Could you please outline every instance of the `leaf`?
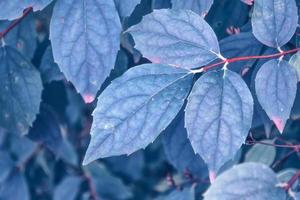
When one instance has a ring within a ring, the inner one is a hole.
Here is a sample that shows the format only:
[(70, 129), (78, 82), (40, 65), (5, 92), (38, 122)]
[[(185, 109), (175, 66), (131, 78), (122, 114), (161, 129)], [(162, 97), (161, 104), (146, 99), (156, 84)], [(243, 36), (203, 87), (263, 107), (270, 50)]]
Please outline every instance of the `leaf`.
[(166, 156), (169, 161), (178, 171), (183, 172), (189, 171), (192, 175), (197, 177), (206, 178), (208, 173), (207, 168), (204, 162), (200, 156), (195, 154), (192, 147), (190, 142), (187, 137), (187, 132), (184, 126), (184, 112), (180, 112), (177, 117), (165, 131), (163, 135), (163, 144)]
[(140, 0), (114, 0), (115, 4), (121, 18), (127, 17), (131, 15), (131, 14), (134, 10), (137, 5), (142, 1)]
[(23, 10), (24, 10), (29, 7), (32, 7), (34, 11), (42, 10), (44, 8), (53, 1), (51, 0), (25, 0), (19, 1), (21, 0), (11, 0), (7, 1), (0, 1), (1, 12), (0, 13), (0, 20), (12, 20), (22, 16)]
[[(276, 155), (276, 148), (273, 146), (266, 145), (264, 144), (258, 144), (260, 143), (256, 144), (246, 153), (245, 158), (245, 162), (252, 162), (264, 164), (269, 166), (274, 162)], [(268, 143), (272, 144), (274, 142), (269, 140), (268, 140), (264, 140), (262, 141)]]
[(41, 100), (42, 88), (42, 83), (41, 78), (39, 73), (31, 63), (27, 60), (17, 51), (9, 46), (0, 47), (0, 72), (1, 78), (0, 91), (1, 95), (0, 100), (0, 126), (12, 132), (16, 132), (22, 134), (26, 134), (29, 128), (32, 124), (36, 117), (36, 115), (39, 111), (39, 105)]
[(280, 132), (282, 133), (284, 129), (286, 122), (290, 115), (291, 110), (296, 96), (297, 88), (297, 75), (295, 70), (288, 62), (284, 60), (281, 61), (274, 59), (267, 62), (263, 65), (261, 67), (257, 73), (255, 81), (255, 88), (258, 100), (263, 109), (265, 110), (268, 116), (274, 123)]
[(1, 184), (0, 185), (0, 199), (7, 200), (28, 200), (30, 199), (30, 195), (27, 183), (26, 182), (24, 175), (20, 172), (15, 170), (16, 171), (12, 172), (10, 176)]
[[(287, 169), (284, 169), (277, 173), (277, 176), (278, 180), (282, 183), (286, 183), (297, 173), (297, 169), (289, 168), (285, 168)], [(298, 178), (292, 186), (292, 190), (297, 189), (297, 187), (299, 182)]]
[[(220, 41), (220, 48), (223, 56), (227, 58), (239, 57), (253, 55), (259, 55), (262, 50), (263, 46), (253, 35), (252, 33), (248, 32), (244, 33), (241, 33), (237, 34), (227, 37)], [(255, 59), (251, 59), (249, 60), (232, 63), (230, 63), (230, 69), (241, 74), (242, 74), (244, 69), (252, 67), (255, 63), (256, 61)]]
[(91, 139), (83, 164), (87, 164), (95, 159), (117, 155), (127, 154), (128, 155), (142, 148), (145, 148), (149, 143), (153, 142), (160, 132), (162, 132), (175, 117), (181, 108), (192, 84), (193, 74), (187, 70), (158, 64), (145, 64), (130, 69), (123, 75), (119, 78), (114, 80), (103, 92), (99, 97), (97, 106), (93, 114), (94, 119), (91, 131)]
[(214, 0), (204, 0), (206, 1), (200, 0), (184, 0), (186, 1), (178, 0), (172, 0), (172, 8), (175, 9), (186, 9), (191, 10), (203, 17), (206, 16), (212, 5)]
[(54, 200), (75, 200), (77, 194), (80, 188), (81, 180), (81, 178), (80, 177), (72, 176), (68, 176), (59, 183), (58, 187), (57, 185), (54, 191)]
[(89, 103), (93, 101), (97, 92), (102, 84), (108, 76), (114, 65), (119, 48), (120, 42), (121, 25), (117, 11), (113, 0), (97, 0), (93, 1), (83, 0), (66, 0), (64, 1), (57, 1), (53, 13), (50, 26), (50, 38), (52, 42), (52, 46), (54, 59), (67, 79), (71, 81), (77, 90), (83, 97), (85, 102)]
[(71, 165), (76, 166), (78, 165), (78, 156), (76, 151), (73, 145), (65, 138), (64, 140), (63, 138), (61, 149), (60, 147), (59, 157), (65, 162)]
[(88, 173), (92, 180), (92, 183), (95, 185), (97, 192), (101, 198), (106, 199), (116, 199), (120, 200), (131, 199), (133, 195), (132, 194), (128, 187), (118, 178), (109, 173), (109, 171), (102, 165), (98, 163), (93, 163), (93, 164), (86, 166), (85, 169), (86, 173)]
[(295, 32), (298, 24), (298, 13), (296, 4), (294, 0), (256, 0), (254, 4), (254, 10), (252, 16), (252, 26), (254, 35), (259, 41), (268, 46), (278, 48), (285, 44), (291, 39)]
[(286, 195), (284, 190), (276, 186), (279, 182), (277, 179), (276, 175), (271, 169), (266, 166), (261, 164), (251, 163), (244, 163), (236, 166), (220, 175), (204, 195), (204, 200), (231, 200), (235, 199), (252, 200), (264, 200), (268, 199), (277, 200), (282, 200), (286, 198)]
[[(4, 40), (6, 45), (10, 46), (16, 49), (26, 57), (30, 59), (33, 58), (35, 50), (37, 45), (36, 38), (37, 36), (35, 24), (35, 20), (33, 14), (29, 14), (28, 16), (21, 21), (23, 22), (19, 24), (14, 28), (5, 36)], [(0, 21), (0, 30), (4, 30), (13, 22), (5, 20), (7, 21)]]
[(191, 11), (185, 10), (178, 10), (163, 9), (159, 10), (156, 10), (152, 13), (144, 17), (141, 23), (130, 28), (128, 31), (133, 37), (135, 41), (136, 47), (143, 55), (145, 57), (154, 63), (159, 63), (177, 66), (188, 69), (202, 66), (220, 57), (219, 52), (219, 48), (217, 39), (213, 31), (203, 18)]
[(195, 200), (195, 189), (192, 185), (192, 187), (187, 187), (180, 191), (179, 190), (175, 190), (171, 192), (171, 193), (163, 197), (160, 197), (154, 200)]
[(62, 140), (63, 140), (61, 131), (60, 122), (58, 118), (57, 114), (51, 107), (47, 105), (42, 103), (41, 106), (40, 112), (37, 117), (37, 118), (33, 124), (33, 125), (28, 134), (28, 137), (32, 140), (40, 143), (44, 145), (55, 154), (57, 155), (62, 145)]
[(297, 73), (298, 83), (300, 80), (300, 53), (299, 51), (291, 57), (289, 61), (289, 64), (294, 67)]
[(50, 45), (46, 50), (42, 58), (39, 70), (40, 70), (43, 82), (45, 83), (49, 83), (53, 81), (59, 81), (64, 79), (64, 76), (59, 69), (58, 65), (54, 62), (53, 54), (52, 53), (52, 49)]
[(153, 10), (156, 9), (171, 8), (171, 3), (170, 1), (172, 0), (152, 0), (152, 6), (151, 6)]
[(251, 125), (253, 113), (253, 100), (250, 92), (247, 86), (240, 76), (234, 72), (227, 70), (221, 70), (217, 71), (211, 71), (206, 73), (197, 80), (188, 99), (185, 115), (185, 127), (187, 128), (188, 136), (195, 152), (199, 154), (204, 160), (208, 166), (211, 176), (214, 176), (216, 173), (225, 162), (233, 158), (240, 147), (247, 137)]

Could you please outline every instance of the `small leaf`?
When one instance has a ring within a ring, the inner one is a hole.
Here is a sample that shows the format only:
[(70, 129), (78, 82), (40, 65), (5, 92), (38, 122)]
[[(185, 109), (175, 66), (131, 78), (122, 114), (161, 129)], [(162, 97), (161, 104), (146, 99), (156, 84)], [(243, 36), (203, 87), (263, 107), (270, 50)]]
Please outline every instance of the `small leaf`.
[(97, 0), (93, 1), (85, 0), (65, 0), (63, 1), (57, 1), (53, 11), (50, 27), (50, 38), (52, 42), (52, 46), (54, 59), (68, 80), (72, 82), (77, 90), (83, 97), (85, 102), (89, 103), (93, 101), (97, 92), (102, 84), (108, 76), (114, 65), (119, 48), (120, 42), (121, 25), (117, 11), (113, 0)]
[(81, 181), (80, 177), (72, 176), (68, 176), (70, 177), (67, 177), (55, 188), (54, 193), (54, 200), (75, 200), (77, 194), (80, 188)]
[[(252, 162), (261, 163), (269, 166), (274, 162), (276, 155), (276, 148), (273, 146), (262, 144), (258, 144), (260, 143), (256, 144), (246, 153), (245, 158), (245, 162)], [(271, 144), (274, 142), (269, 140), (265, 140), (262, 142), (266, 142)]]
[(44, 8), (53, 1), (51, 0), (8, 0), (10, 1), (1, 0), (0, 3), (1, 10), (0, 15), (0, 20), (12, 20), (22, 16), (23, 10), (24, 10), (29, 7), (32, 7), (34, 11), (42, 10)]
[(52, 49), (50, 45), (46, 50), (42, 58), (41, 63), (39, 69), (41, 73), (42, 79), (44, 83), (49, 83), (53, 81), (59, 81), (64, 79), (64, 76), (59, 69), (58, 65), (54, 62), (53, 54), (52, 53)]
[(277, 179), (276, 175), (271, 169), (266, 166), (261, 164), (251, 163), (246, 163), (244, 164), (238, 165), (220, 175), (204, 195), (204, 200), (231, 200), (235, 199), (252, 200), (264, 200), (268, 199), (277, 200), (284, 200), (286, 197), (285, 191), (282, 189), (276, 186), (279, 182)]
[(0, 47), (0, 72), (1, 78), (0, 91), (1, 95), (0, 100), (0, 126), (12, 132), (16, 132), (22, 134), (26, 134), (29, 128), (32, 124), (36, 117), (36, 115), (39, 111), (39, 105), (41, 100), (42, 90), (42, 83), (41, 78), (39, 73), (31, 63), (27, 60), (16, 50), (8, 46)]
[(289, 64), (294, 67), (297, 73), (298, 83), (300, 80), (300, 53), (299, 51), (291, 57), (289, 61)]
[(264, 44), (268, 46), (277, 48), (282, 46), (288, 42), (291, 39), (295, 32), (298, 24), (298, 13), (296, 4), (294, 0), (255, 0), (253, 13), (252, 18), (252, 23), (253, 33), (258, 40)]
[(284, 129), (286, 122), (290, 115), (291, 110), (296, 96), (297, 88), (297, 75), (295, 70), (287, 61), (283, 60), (276, 60), (274, 59), (267, 62), (263, 65), (261, 67), (257, 73), (255, 80), (255, 88), (258, 100), (262, 107), (266, 112), (268, 116), (274, 123), (280, 132), (282, 133)]
[(119, 78), (115, 79), (103, 92), (99, 97), (97, 107), (93, 113), (94, 119), (91, 131), (91, 140), (83, 163), (86, 164), (96, 159), (115, 155), (130, 154), (142, 148), (145, 148), (149, 143), (153, 142), (160, 132), (162, 132), (175, 117), (181, 108), (192, 84), (193, 75), (188, 70), (157, 64), (144, 64), (129, 70)]
[(131, 14), (134, 10), (137, 5), (142, 1), (140, 0), (114, 0), (115, 4), (121, 18), (127, 17), (131, 15)]
[[(277, 177), (280, 182), (282, 183), (286, 183), (297, 173), (297, 169), (289, 168), (285, 168), (287, 169), (284, 169), (277, 173)], [(297, 189), (297, 187), (299, 182), (298, 178), (293, 185), (292, 188), (293, 189)]]
[(187, 132), (184, 126), (184, 113), (183, 111), (178, 114), (179, 115), (171, 124), (165, 131), (163, 134), (163, 144), (165, 152), (167, 158), (170, 162), (176, 169), (182, 173), (188, 171), (194, 176), (199, 177), (206, 178), (208, 174), (206, 165), (200, 156), (195, 154), (192, 147), (190, 142), (187, 137)]
[[(37, 36), (35, 24), (35, 19), (32, 13), (27, 16), (21, 21), (23, 22), (19, 24), (6, 35), (4, 39), (6, 45), (10, 46), (16, 49), (25, 56), (29, 58), (29, 59), (33, 58), (35, 50), (36, 50), (37, 42), (36, 36), (37, 38)], [(0, 21), (0, 30), (4, 30), (13, 22), (6, 20), (8, 21)]]
[(219, 47), (217, 39), (211, 27), (207, 24), (203, 18), (191, 11), (185, 10), (178, 10), (162, 9), (160, 10), (156, 10), (152, 13), (144, 17), (141, 23), (130, 28), (129, 31), (135, 40), (136, 48), (147, 58), (154, 63), (159, 63), (173, 65), (188, 69), (202, 66), (220, 57), (219, 52)]
[(59, 154), (58, 156), (65, 162), (71, 165), (76, 166), (78, 165), (78, 156), (76, 151), (73, 145), (65, 138), (66, 139), (63, 139)]
[(185, 1), (179, 0), (172, 0), (172, 8), (175, 9), (186, 9), (191, 10), (203, 17), (206, 16), (211, 7), (213, 3), (213, 0), (183, 0)]
[(112, 175), (107, 169), (104, 165), (98, 163), (94, 163), (90, 165), (85, 167), (85, 170), (87, 174), (91, 177), (92, 182), (95, 186), (95, 188), (97, 192), (101, 198), (106, 199), (116, 199), (121, 200), (132, 199), (132, 194), (129, 187), (126, 186), (122, 181), (122, 180)]
[(245, 140), (251, 126), (253, 111), (253, 100), (250, 92), (247, 86), (240, 76), (236, 73), (228, 70), (221, 70), (217, 71), (211, 71), (206, 73), (197, 80), (188, 99), (185, 115), (185, 126), (188, 132), (188, 136), (195, 152), (201, 156), (207, 164), (211, 175), (215, 175), (223, 164), (233, 158), (240, 147)]

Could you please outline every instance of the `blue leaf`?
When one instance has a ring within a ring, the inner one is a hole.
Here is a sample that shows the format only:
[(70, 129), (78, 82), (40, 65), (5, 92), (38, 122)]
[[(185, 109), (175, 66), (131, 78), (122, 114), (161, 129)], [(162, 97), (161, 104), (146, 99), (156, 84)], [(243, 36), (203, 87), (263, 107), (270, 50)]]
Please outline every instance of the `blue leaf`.
[(0, 175), (0, 186), (2, 182), (8, 177), (12, 170), (15, 164), (13, 161), (9, 152), (1, 151), (0, 152), (0, 170), (1, 168)]
[(22, 16), (23, 10), (24, 10), (29, 7), (32, 7), (34, 11), (42, 10), (45, 7), (53, 1), (51, 0), (8, 0), (10, 1), (1, 0), (0, 3), (1, 12), (0, 13), (0, 20), (12, 20)]
[(289, 61), (289, 64), (294, 67), (297, 73), (298, 81), (299, 83), (300, 79), (300, 51), (299, 51), (291, 57)]
[(141, 23), (130, 28), (129, 31), (135, 40), (136, 48), (147, 58), (154, 63), (159, 63), (177, 66), (188, 69), (202, 66), (220, 57), (218, 41), (213, 31), (203, 18), (191, 11), (185, 10), (176, 10), (163, 9), (159, 10), (156, 10), (152, 13), (144, 17)]
[(196, 155), (192, 148), (191, 144), (187, 137), (187, 132), (184, 126), (184, 112), (180, 112), (177, 118), (179, 119), (174, 120), (171, 124), (166, 130), (163, 136), (163, 143), (165, 152), (167, 158), (174, 167), (181, 172), (189, 171), (192, 175), (197, 177), (206, 178), (208, 174), (206, 165), (199, 155)]
[(42, 58), (41, 63), (39, 69), (40, 70), (43, 82), (48, 83), (55, 81), (63, 80), (64, 78), (64, 76), (59, 69), (58, 65), (54, 62), (53, 54), (52, 53), (52, 49), (50, 45), (46, 50)]
[(64, 179), (58, 184), (54, 191), (54, 195), (53, 199), (56, 200), (74, 200), (80, 188), (81, 180), (81, 178), (79, 177), (73, 176), (69, 176)]
[[(33, 14), (29, 14), (26, 18), (23, 19), (22, 23), (19, 24), (6, 35), (4, 39), (6, 45), (10, 46), (16, 49), (24, 55), (30, 59), (33, 58), (34, 54), (37, 44), (36, 39), (37, 41), (37, 36), (35, 24), (35, 20)], [(8, 27), (11, 22), (9, 21), (0, 21), (0, 30), (3, 30)]]
[(287, 61), (283, 60), (278, 60), (274, 59), (267, 62), (263, 65), (261, 67), (257, 73), (255, 81), (255, 88), (258, 100), (262, 107), (266, 112), (269, 118), (273, 121), (280, 132), (282, 133), (284, 129), (286, 122), (290, 115), (293, 104), (296, 96), (297, 88), (297, 74), (295, 70)]
[(131, 14), (134, 10), (137, 5), (142, 1), (140, 0), (114, 0), (115, 4), (121, 18), (127, 17), (131, 15)]
[(95, 162), (95, 163), (85, 167), (84, 171), (85, 170), (87, 174), (91, 177), (92, 184), (94, 184), (98, 195), (102, 197), (100, 198), (107, 199), (114, 199), (123, 200), (132, 199), (133, 194), (131, 193), (130, 188), (123, 183), (122, 180), (117, 177), (113, 176), (104, 165)]
[(268, 167), (264, 165), (260, 164), (252, 163), (247, 163), (245, 164), (238, 165), (220, 175), (204, 195), (204, 200), (231, 200), (235, 199), (252, 200), (264, 200), (268, 199), (277, 200), (284, 200), (286, 197), (285, 191), (277, 186), (279, 183), (275, 173)]
[(17, 132), (21, 134), (26, 134), (29, 128), (32, 124), (36, 116), (39, 111), (39, 107), (41, 99), (42, 91), (42, 83), (41, 78), (39, 73), (31, 63), (27, 60), (16, 50), (8, 46), (0, 47), (0, 70), (1, 78), (0, 91), (1, 95), (0, 100), (0, 126), (12, 132)]
[(250, 91), (245, 83), (238, 74), (228, 70), (221, 70), (208, 72), (199, 78), (199, 79), (195, 84), (189, 97), (185, 116), (185, 126), (188, 132), (188, 136), (196, 153), (199, 153), (207, 164), (210, 171), (210, 175), (215, 175), (216, 173), (225, 162), (233, 158), (240, 147), (245, 140), (251, 126), (253, 111), (253, 100)]
[(185, 1), (179, 0), (172, 0), (172, 8), (175, 9), (186, 9), (191, 10), (203, 17), (206, 16), (212, 5), (214, 0), (183, 0)]
[(91, 131), (91, 140), (83, 163), (86, 164), (96, 159), (115, 155), (130, 154), (142, 148), (145, 148), (149, 143), (153, 142), (160, 132), (162, 132), (175, 117), (181, 108), (192, 84), (193, 74), (187, 70), (158, 64), (145, 64), (129, 70), (122, 76), (111, 83), (103, 92), (99, 97), (97, 107), (93, 113), (94, 119)]
[(285, 44), (291, 39), (295, 32), (298, 24), (298, 13), (296, 4), (295, 0), (255, 0), (254, 9), (252, 17), (252, 21), (253, 33), (258, 40), (264, 44), (271, 47), (279, 48)]
[(172, 0), (152, 0), (152, 9), (158, 9), (169, 8), (171, 7), (171, 3), (170, 1)]
[(94, 99), (98, 90), (114, 66), (120, 43), (121, 26), (118, 14), (113, 0), (97, 0), (93, 1), (83, 0), (65, 0), (56, 2), (53, 13), (50, 26), (50, 38), (52, 42), (52, 46), (54, 59), (68, 80), (72, 82), (77, 90), (83, 97), (86, 103), (92, 102)]

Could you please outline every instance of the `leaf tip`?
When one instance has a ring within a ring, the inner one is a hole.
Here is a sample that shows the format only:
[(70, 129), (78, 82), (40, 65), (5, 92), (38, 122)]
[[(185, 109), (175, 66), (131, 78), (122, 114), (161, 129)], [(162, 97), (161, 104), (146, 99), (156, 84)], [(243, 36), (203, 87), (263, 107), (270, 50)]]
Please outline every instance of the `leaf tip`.
[(216, 177), (216, 175), (215, 171), (209, 171), (209, 177), (211, 184), (215, 181)]
[(95, 97), (94, 95), (88, 94), (84, 94), (83, 97), (85, 103), (92, 103), (94, 101)]
[(286, 124), (285, 120), (284, 120), (279, 117), (275, 116), (276, 117), (272, 117), (272, 120), (277, 128), (282, 135), (285, 126), (285, 122)]

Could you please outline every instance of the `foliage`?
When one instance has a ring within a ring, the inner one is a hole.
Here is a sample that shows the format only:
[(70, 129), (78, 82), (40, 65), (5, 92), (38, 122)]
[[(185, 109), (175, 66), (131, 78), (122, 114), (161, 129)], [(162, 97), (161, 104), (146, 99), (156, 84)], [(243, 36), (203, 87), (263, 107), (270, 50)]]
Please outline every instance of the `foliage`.
[(94, 199), (125, 199), (190, 200), (199, 199), (210, 200), (255, 199), (259, 200), (272, 199), (276, 200), (299, 199), (300, 189), (299, 185), (300, 170), (299, 103), (300, 93), (297, 89), (300, 75), (300, 54), (298, 26), (300, 5), (300, 0), (93, 0), (12, 0), (0, 2), (0, 77), (0, 199), (10, 200), (45, 199)]

